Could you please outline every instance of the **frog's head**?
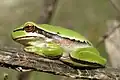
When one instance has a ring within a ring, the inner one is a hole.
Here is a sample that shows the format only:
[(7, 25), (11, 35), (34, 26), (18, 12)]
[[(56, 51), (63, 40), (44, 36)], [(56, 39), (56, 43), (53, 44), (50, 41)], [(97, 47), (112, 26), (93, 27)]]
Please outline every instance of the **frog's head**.
[(20, 43), (25, 45), (26, 44), (28, 43), (26, 42), (33, 41), (39, 39), (43, 39), (45, 36), (41, 34), (40, 33), (41, 30), (37, 30), (40, 29), (37, 27), (40, 27), (36, 24), (32, 22), (26, 22), (26, 23), (19, 27), (13, 30), (12, 35), (13, 40), (14, 40)]

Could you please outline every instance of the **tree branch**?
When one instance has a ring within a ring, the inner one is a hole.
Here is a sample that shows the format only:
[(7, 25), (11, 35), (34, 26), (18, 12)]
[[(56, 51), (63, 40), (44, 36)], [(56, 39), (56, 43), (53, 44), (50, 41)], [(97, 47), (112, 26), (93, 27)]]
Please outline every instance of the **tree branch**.
[(113, 80), (117, 80), (119, 78), (120, 80), (120, 70), (118, 69), (109, 68), (101, 69), (83, 70), (81, 70), (79, 69), (81, 73), (82, 74), (78, 75), (78, 70), (71, 67), (65, 64), (58, 60), (52, 60), (44, 58), (43, 58), (38, 55), (27, 53), (26, 53), (23, 51), (18, 50), (13, 48), (7, 47), (3, 48), (0, 48), (0, 66), (2, 67), (11, 68), (17, 70), (19, 69), (17, 68), (21, 68), (26, 70), (31, 69), (31, 70), (45, 72), (50, 73), (55, 75), (59, 75), (75, 78), (86, 79), (90, 78), (88, 79), (100, 79), (104, 80), (102, 79)]
[(96, 46), (96, 47), (100, 47), (98, 46), (102, 43), (111, 35), (116, 31), (116, 29), (120, 28), (120, 22), (117, 20), (108, 20), (107, 26), (111, 27), (109, 26), (111, 26), (112, 29), (106, 32), (99, 40)]
[(39, 17), (38, 23), (40, 24), (41, 23), (45, 24), (49, 24), (55, 12), (58, 2), (58, 0), (44, 0), (43, 9), (43, 11), (39, 10), (41, 11), (40, 19)]
[(109, 0), (109, 1), (112, 5), (115, 10), (119, 13), (120, 13), (120, 9), (118, 5), (118, 2), (115, 0)]

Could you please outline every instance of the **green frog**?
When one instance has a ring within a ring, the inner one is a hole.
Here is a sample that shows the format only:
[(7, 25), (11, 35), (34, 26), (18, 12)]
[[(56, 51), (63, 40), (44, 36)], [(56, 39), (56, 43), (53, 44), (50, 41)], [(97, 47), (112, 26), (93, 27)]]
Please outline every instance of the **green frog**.
[(12, 35), (12, 39), (21, 44), (24, 45), (24, 51), (37, 54), (42, 57), (48, 58), (51, 59), (57, 59), (71, 66), (73, 66), (79, 68), (85, 67), (86, 68), (100, 68), (105, 67), (106, 61), (106, 59), (102, 57), (98, 51), (89, 40), (88, 41), (85, 37), (78, 33), (72, 30), (64, 28), (59, 26), (55, 26), (47, 24), (37, 24), (33, 22), (26, 22), (26, 23), (17, 28), (13, 30)]

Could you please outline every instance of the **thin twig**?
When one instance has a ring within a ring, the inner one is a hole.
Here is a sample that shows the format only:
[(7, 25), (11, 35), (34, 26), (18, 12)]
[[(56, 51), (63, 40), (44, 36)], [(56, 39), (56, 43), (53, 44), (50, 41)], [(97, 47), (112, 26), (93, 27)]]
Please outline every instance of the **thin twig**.
[(120, 28), (120, 24), (119, 24), (116, 26), (112, 28), (114, 29), (110, 30), (103, 35), (99, 40), (96, 46), (97, 47), (99, 47), (101, 43), (102, 44), (105, 40), (106, 39), (116, 31), (116, 29)]
[(40, 17), (37, 23), (42, 24), (49, 24), (53, 16), (53, 13), (54, 15), (57, 8), (58, 0), (44, 0), (43, 9), (43, 11), (39, 10), (41, 11), (41, 13)]
[(109, 1), (118, 13), (120, 13), (120, 9), (116, 6), (115, 1), (114, 3), (115, 0), (114, 1), (110, 0)]

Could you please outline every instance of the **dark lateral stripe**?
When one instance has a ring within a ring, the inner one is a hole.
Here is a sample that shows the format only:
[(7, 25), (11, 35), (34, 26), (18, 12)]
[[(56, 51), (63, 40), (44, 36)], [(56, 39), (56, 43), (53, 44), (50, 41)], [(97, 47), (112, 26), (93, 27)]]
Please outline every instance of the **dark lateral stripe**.
[(42, 30), (38, 28), (37, 29), (39, 34), (45, 35), (46, 37), (51, 38), (53, 37), (51, 36), (57, 36), (61, 38), (68, 39), (72, 41), (79, 42), (85, 44), (89, 44), (90, 46), (92, 45), (88, 42), (84, 41), (82, 42), (78, 40), (72, 39), (70, 39), (66, 37), (62, 37), (57, 34), (61, 34), (59, 32), (55, 34), (46, 32), (47, 31)]
[(73, 58), (69, 55), (72, 60), (79, 63), (89, 65), (93, 65), (91, 66), (95, 65), (93, 66), (105, 67), (105, 66), (95, 63), (86, 61), (80, 60)]
[(88, 70), (100, 68), (105, 68), (103, 67), (98, 66), (96, 67), (92, 65), (90, 66), (88, 65), (89, 66), (84, 66), (83, 64), (83, 66), (72, 64), (74, 63), (69, 63), (61, 60), (62, 62), (76, 69), (86, 70), (87, 68)]
[(25, 30), (23, 29), (16, 29), (18, 30), (14, 30), (13, 32)]
[(17, 40), (22, 38), (31, 37), (37, 37), (35, 36), (26, 36), (22, 37), (19, 37), (14, 39), (12, 39), (16, 41)]
[[(78, 42), (84, 44), (89, 44), (91, 47), (91, 44), (90, 43), (85, 41), (81, 42), (80, 40), (70, 39), (66, 37), (62, 37), (57, 34), (61, 34), (59, 32), (55, 34), (51, 33), (49, 33), (39, 28), (35, 27), (35, 32), (38, 32), (36, 33), (41, 34), (49, 38), (52, 38), (52, 36), (57, 36), (62, 38), (71, 40), (72, 41)], [(15, 30), (12, 32), (20, 31), (24, 30), (24, 28), (19, 29)]]

